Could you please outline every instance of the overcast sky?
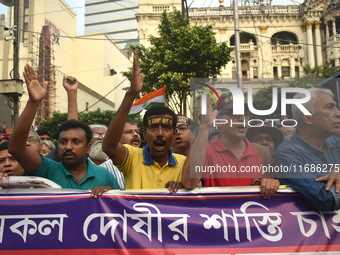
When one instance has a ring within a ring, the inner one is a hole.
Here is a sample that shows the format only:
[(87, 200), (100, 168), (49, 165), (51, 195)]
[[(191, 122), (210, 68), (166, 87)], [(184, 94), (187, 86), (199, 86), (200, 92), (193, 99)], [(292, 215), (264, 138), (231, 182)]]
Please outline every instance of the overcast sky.
[[(84, 4), (85, 0), (65, 0), (77, 13), (77, 35), (83, 35), (84, 33), (84, 9), (85, 11)], [(219, 1), (217, 0), (187, 0), (188, 5), (191, 7), (218, 7), (219, 5)], [(272, 0), (272, 5), (295, 5), (303, 2), (303, 0)], [(7, 7), (2, 4), (0, 4), (0, 14), (4, 14), (7, 15)], [(230, 4), (231, 0), (224, 0), (224, 5), (226, 6), (230, 6)], [(238, 0), (238, 4), (240, 5), (242, 0)]]

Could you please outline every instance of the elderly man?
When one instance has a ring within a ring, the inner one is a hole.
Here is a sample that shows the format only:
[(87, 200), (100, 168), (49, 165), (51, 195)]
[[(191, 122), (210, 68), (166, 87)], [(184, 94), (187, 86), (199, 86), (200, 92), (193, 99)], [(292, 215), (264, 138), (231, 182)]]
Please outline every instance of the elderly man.
[[(250, 186), (261, 181), (261, 194), (263, 198), (268, 199), (276, 192), (279, 187), (279, 181), (263, 177), (261, 170), (258, 172), (255, 171), (245, 172), (241, 169), (261, 169), (261, 165), (266, 165), (271, 164), (271, 156), (268, 148), (257, 144), (251, 144), (245, 136), (248, 128), (246, 123), (249, 119), (248, 113), (241, 115), (233, 115), (233, 97), (231, 92), (223, 93), (220, 97), (223, 105), (219, 104), (214, 112), (211, 111), (211, 106), (209, 105), (210, 110), (206, 115), (202, 116), (202, 121), (199, 132), (192, 147), (191, 157), (191, 168), (201, 168), (201, 176), (190, 176), (190, 167), (186, 162), (183, 172), (182, 184), (186, 188), (190, 189), (195, 188), (201, 177), (203, 186), (207, 187), (226, 186)], [(208, 136), (214, 119), (221, 119), (225, 120), (227, 124), (217, 125), (220, 133), (214, 141), (208, 143)], [(211, 167), (233, 169), (229, 171), (220, 171), (210, 172), (205, 170)]]
[[(288, 184), (299, 192), (315, 207), (320, 210), (336, 210), (340, 208), (340, 180), (339, 171), (340, 139), (332, 135), (339, 133), (340, 129), (340, 113), (334, 100), (332, 92), (326, 89), (314, 88), (309, 90), (311, 94), (311, 99), (303, 105), (312, 115), (304, 115), (294, 104), (292, 110), (294, 119), (299, 123), (297, 129), (293, 134), (292, 139), (284, 142), (278, 147), (275, 153), (274, 158), (275, 165), (285, 167), (291, 171), (280, 173), (279, 177), (282, 184)], [(305, 95), (299, 92), (294, 98), (301, 98)]]
[[(182, 170), (186, 156), (171, 153), (170, 147), (176, 133), (175, 128), (176, 128), (177, 116), (169, 108), (163, 107), (153, 107), (146, 112), (143, 119), (143, 123), (144, 127), (143, 134), (147, 144), (144, 148), (138, 148), (125, 144), (120, 143), (120, 139), (123, 132), (126, 119), (135, 98), (141, 90), (143, 85), (144, 75), (140, 73), (138, 61), (139, 57), (138, 49), (134, 51), (133, 72), (133, 78), (129, 89), (126, 93), (121, 105), (111, 122), (108, 130), (103, 142), (103, 150), (112, 160), (123, 173), (125, 178), (126, 188), (131, 189), (169, 188), (170, 192), (176, 192), (181, 186)], [(170, 181), (171, 183), (170, 187), (167, 186)]]
[(260, 144), (269, 148), (272, 156), (273, 156), (275, 150), (281, 142), (283, 142), (284, 138), (282, 133), (278, 128), (270, 126), (264, 125), (260, 126), (254, 126), (248, 129), (246, 136), (250, 142)]
[(93, 125), (89, 125), (93, 133), (91, 141), (91, 149), (89, 155), (90, 160), (96, 165), (105, 168), (110, 172), (111, 172), (117, 181), (120, 187), (120, 189), (124, 190), (125, 188), (124, 176), (123, 175), (117, 168), (113, 163), (111, 159), (103, 152), (102, 147), (102, 143), (107, 131), (107, 127), (105, 125), (91, 124)]

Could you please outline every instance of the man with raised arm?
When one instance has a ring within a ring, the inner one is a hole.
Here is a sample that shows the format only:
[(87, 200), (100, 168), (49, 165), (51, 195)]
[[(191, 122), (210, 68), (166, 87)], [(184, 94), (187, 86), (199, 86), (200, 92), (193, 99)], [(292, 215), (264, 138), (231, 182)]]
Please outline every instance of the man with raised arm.
[[(249, 186), (254, 185), (259, 182), (261, 186), (261, 196), (265, 199), (269, 199), (277, 190), (280, 184), (278, 180), (267, 178), (263, 178), (262, 172), (250, 171), (242, 171), (246, 169), (259, 169), (263, 165), (270, 165), (272, 160), (269, 149), (261, 145), (250, 143), (245, 136), (248, 128), (246, 124), (249, 119), (249, 115), (246, 111), (244, 115), (233, 115), (233, 97), (231, 92), (221, 94), (222, 105), (219, 103), (213, 112), (212, 107), (209, 103), (207, 115), (202, 115), (200, 129), (193, 144), (190, 154), (190, 164), (186, 161), (183, 172), (182, 185), (188, 189), (194, 189), (201, 179), (203, 187)], [(215, 118), (227, 120), (227, 124), (222, 124), (218, 126), (220, 134), (214, 141), (208, 143), (208, 137)], [(206, 169), (213, 169), (216, 168), (216, 171), (206, 171)], [(223, 171), (217, 171), (218, 167), (224, 169)], [(232, 169), (228, 171), (226, 169)], [(256, 166), (256, 168), (251, 167)]]
[(142, 189), (163, 188), (168, 187), (171, 193), (177, 191), (181, 186), (182, 169), (185, 160), (185, 156), (172, 153), (170, 147), (174, 138), (177, 119), (176, 114), (166, 107), (154, 107), (148, 110), (145, 114), (143, 120), (144, 129), (143, 134), (147, 144), (144, 148), (136, 148), (130, 145), (120, 143), (126, 120), (131, 107), (136, 97), (141, 90), (143, 85), (144, 75), (140, 73), (138, 61), (139, 59), (138, 50), (134, 50), (132, 85), (126, 93), (121, 105), (111, 122), (109, 128), (103, 141), (103, 151), (112, 159), (114, 164), (124, 173), (126, 189)]
[(28, 175), (33, 175), (47, 178), (55, 182), (64, 188), (79, 189), (85, 190), (92, 189), (92, 196), (96, 198), (109, 189), (119, 189), (118, 184), (113, 175), (103, 168), (95, 167), (86, 157), (91, 147), (90, 142), (92, 135), (92, 131), (85, 123), (75, 120), (69, 120), (61, 124), (59, 131), (59, 145), (58, 152), (61, 162), (55, 162), (44, 157), (30, 147), (26, 146), (26, 142), (29, 132), (31, 124), (33, 121), (40, 102), (45, 98), (48, 82), (45, 81), (42, 87), (38, 81), (37, 76), (30, 64), (25, 66), (24, 76), (26, 83), (29, 96), (26, 106), (17, 123), (13, 131), (8, 151), (15, 157)]

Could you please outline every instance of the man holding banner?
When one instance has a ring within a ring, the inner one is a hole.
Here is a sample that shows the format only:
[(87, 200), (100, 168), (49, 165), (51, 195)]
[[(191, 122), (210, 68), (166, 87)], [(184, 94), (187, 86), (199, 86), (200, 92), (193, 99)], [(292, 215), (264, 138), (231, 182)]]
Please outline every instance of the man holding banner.
[[(140, 73), (138, 61), (139, 59), (139, 51), (134, 50), (133, 73), (131, 85), (124, 98), (122, 103), (111, 122), (109, 128), (103, 141), (103, 151), (112, 159), (114, 164), (124, 173), (126, 189), (142, 189), (163, 188), (168, 187), (171, 193), (177, 191), (181, 186), (182, 170), (186, 157), (182, 155), (173, 154), (170, 147), (174, 139), (177, 120), (176, 114), (166, 107), (162, 106), (154, 106), (145, 113), (143, 120), (144, 129), (143, 134), (147, 144), (144, 148), (136, 148), (127, 144), (123, 145), (120, 142), (126, 120), (132, 108), (133, 102), (143, 86), (144, 75)], [(147, 95), (149, 100), (138, 106), (141, 110), (151, 102), (160, 103), (155, 98), (160, 96), (150, 97), (151, 93)], [(133, 114), (139, 112), (134, 110)]]

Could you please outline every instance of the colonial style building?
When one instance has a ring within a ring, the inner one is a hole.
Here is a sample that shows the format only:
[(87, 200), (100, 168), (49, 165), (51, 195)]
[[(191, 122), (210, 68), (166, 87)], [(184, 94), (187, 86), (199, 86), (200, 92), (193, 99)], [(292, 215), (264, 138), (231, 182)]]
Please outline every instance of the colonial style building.
[[(302, 66), (308, 64), (312, 67), (323, 64), (330, 60), (335, 58), (335, 65), (340, 65), (340, 0), (307, 0), (301, 5), (268, 5), (262, 0), (258, 1), (244, 2), (238, 9), (239, 15), (240, 45), (242, 76), (249, 79), (270, 78), (293, 78), (302, 76)], [(191, 25), (201, 25), (214, 24), (215, 35), (218, 42), (226, 41), (230, 47), (235, 47), (235, 39), (233, 7), (226, 7), (224, 1), (220, 0), (220, 7), (200, 8), (189, 8), (188, 12)], [(181, 10), (181, 0), (166, 0), (162, 1), (152, 0), (139, 0), (139, 13), (137, 17), (139, 24), (139, 33), (140, 43), (148, 47), (148, 38), (150, 34), (156, 36), (162, 11), (172, 12), (174, 8)], [(222, 78), (236, 78), (236, 63), (233, 59), (222, 72)], [(235, 60), (235, 51), (231, 55)]]

